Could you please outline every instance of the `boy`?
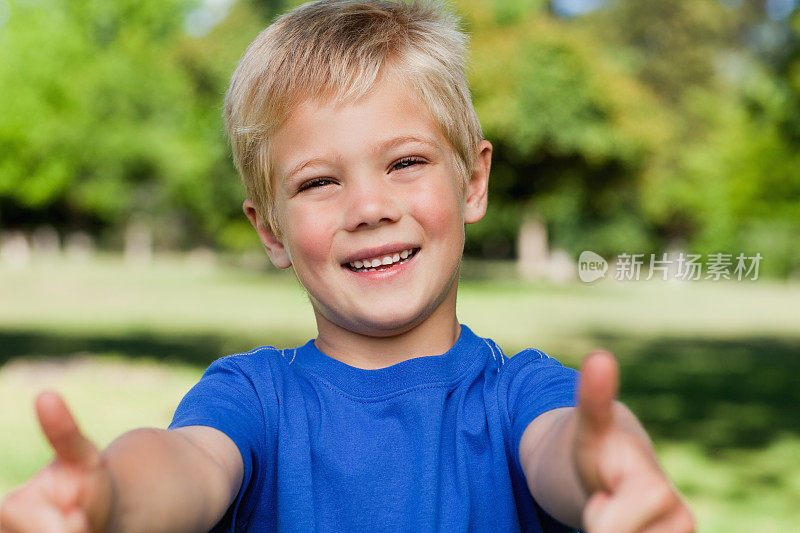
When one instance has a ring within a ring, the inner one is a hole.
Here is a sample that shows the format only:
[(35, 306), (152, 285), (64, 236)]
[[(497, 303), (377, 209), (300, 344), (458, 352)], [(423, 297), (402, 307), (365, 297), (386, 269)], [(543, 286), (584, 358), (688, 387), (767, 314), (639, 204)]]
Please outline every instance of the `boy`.
[(478, 222), (485, 212), (492, 145), (482, 138), (463, 73), (465, 41), (453, 18), (435, 5), (325, 0), (305, 5), (277, 20), (250, 45), (235, 73), (226, 98), (225, 116), (235, 159), (249, 195), (243, 206), (275, 266), (293, 269), (312, 302), (318, 328), (318, 338), (292, 350), (265, 347), (217, 360), (181, 402), (169, 430), (143, 429), (124, 434), (101, 453), (81, 435), (59, 396), (46, 392), (37, 399), (37, 416), (58, 457), (22, 488), (7, 498), (0, 511), (0, 531), (301, 531), (562, 531), (560, 522), (594, 532), (690, 531), (692, 517), (658, 466), (646, 435), (630, 412), (615, 402), (616, 367), (612, 356), (599, 352), (586, 359), (576, 407), (577, 373), (534, 349), (507, 359), (493, 341), (479, 337), (456, 320), (456, 294), (465, 223)]

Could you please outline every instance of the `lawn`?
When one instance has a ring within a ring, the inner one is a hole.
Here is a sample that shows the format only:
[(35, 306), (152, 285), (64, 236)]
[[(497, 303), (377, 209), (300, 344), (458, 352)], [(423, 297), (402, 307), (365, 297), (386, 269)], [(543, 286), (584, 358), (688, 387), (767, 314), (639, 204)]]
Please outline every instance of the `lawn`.
[[(621, 365), (621, 398), (638, 414), (652, 435), (663, 464), (696, 512), (701, 532), (790, 531), (800, 523), (800, 302), (800, 285), (762, 280), (735, 282), (640, 282), (555, 285), (526, 283), (513, 279), (506, 264), (488, 270), (480, 265), (466, 265), (459, 302), (459, 318), (481, 335), (492, 337), (511, 354), (525, 346), (535, 346), (575, 367), (586, 352), (600, 346), (616, 353)], [(28, 477), (50, 456), (38, 432), (31, 402), (37, 391), (53, 387), (64, 393), (86, 433), (103, 446), (124, 430), (144, 425), (166, 426), (179, 399), (215, 357), (263, 344), (294, 346), (314, 336), (312, 313), (301, 289), (290, 275), (273, 271), (263, 272), (184, 256), (163, 257), (146, 266), (130, 266), (111, 256), (84, 262), (61, 260), (35, 263), (23, 271), (0, 267), (0, 495)]]

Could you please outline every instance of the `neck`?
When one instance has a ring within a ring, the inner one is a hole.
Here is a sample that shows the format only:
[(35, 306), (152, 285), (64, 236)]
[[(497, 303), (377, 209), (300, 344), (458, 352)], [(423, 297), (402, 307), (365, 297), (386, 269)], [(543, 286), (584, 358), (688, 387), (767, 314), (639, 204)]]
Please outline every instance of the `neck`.
[(315, 313), (317, 318), (318, 336), (315, 342), (318, 349), (327, 355), (356, 368), (369, 369), (384, 368), (417, 357), (444, 354), (454, 345), (460, 335), (460, 327), (455, 312), (455, 298), (450, 302), (444, 302), (429, 316), (420, 323), (401, 331), (384, 336), (374, 336), (361, 334), (341, 327), (329, 321), (319, 313)]

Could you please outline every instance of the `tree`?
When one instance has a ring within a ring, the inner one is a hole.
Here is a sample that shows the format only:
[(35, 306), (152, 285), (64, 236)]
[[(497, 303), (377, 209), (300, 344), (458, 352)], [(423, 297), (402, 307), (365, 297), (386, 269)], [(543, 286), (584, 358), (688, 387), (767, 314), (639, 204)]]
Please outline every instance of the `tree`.
[(587, 247), (605, 254), (631, 248), (651, 249), (651, 229), (640, 204), (637, 190), (639, 172), (647, 154), (652, 152), (671, 134), (672, 118), (651, 90), (604, 55), (590, 31), (551, 16), (546, 2), (502, 2), (490, 4), (467, 1), (460, 3), (471, 30), (474, 63), (472, 83), (475, 106), (484, 127), (484, 133), (496, 146), (489, 213), (485, 222), (469, 229), (468, 251), (478, 252), (487, 243), (498, 240), (512, 243), (523, 214), (532, 209), (546, 220), (554, 245), (575, 253)]
[(116, 229), (135, 217), (157, 229), (156, 236), (163, 244), (174, 246), (190, 242), (224, 240), (228, 223), (240, 213), (241, 194), (222, 131), (221, 100), (227, 80), (243, 48), (263, 25), (246, 5), (238, 6), (229, 18), (237, 27), (224, 26), (199, 39), (185, 35), (184, 22), (194, 4), (186, 0), (45, 0), (35, 3), (5, 3), (4, 25), (0, 34), (0, 92), (3, 109), (0, 115), (0, 205), (3, 224), (26, 224), (48, 221), (70, 226)]

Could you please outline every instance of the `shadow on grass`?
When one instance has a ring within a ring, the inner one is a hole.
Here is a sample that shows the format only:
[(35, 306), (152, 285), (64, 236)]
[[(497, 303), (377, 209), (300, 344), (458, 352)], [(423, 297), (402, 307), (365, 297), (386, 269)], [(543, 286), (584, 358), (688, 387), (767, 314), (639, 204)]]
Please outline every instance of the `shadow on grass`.
[[(633, 409), (655, 440), (692, 441), (703, 446), (710, 452), (722, 448), (760, 447), (783, 435), (800, 436), (800, 338), (749, 338), (733, 340), (680, 337), (640, 338), (597, 332), (591, 336), (597, 343), (611, 350), (620, 359), (621, 373), (620, 398)], [(132, 359), (143, 358), (205, 367), (221, 355), (243, 351), (258, 345), (257, 339), (204, 334), (173, 335), (149, 333), (134, 333), (115, 335), (76, 335), (37, 331), (0, 330), (0, 366), (13, 358), (65, 357), (80, 354), (114, 354)], [(295, 346), (308, 340), (282, 336), (277, 332), (265, 332), (261, 338), (268, 338), (279, 346)]]
[(709, 451), (731, 447), (760, 447), (782, 435), (800, 436), (800, 338), (748, 338), (732, 340), (676, 337), (645, 339), (638, 339), (598, 333), (595, 338), (619, 357), (620, 363), (620, 398), (636, 413), (655, 439), (688, 440), (701, 444)]
[[(62, 357), (90, 354), (115, 355), (133, 359), (141, 358), (150, 359), (171, 363), (189, 364), (204, 368), (216, 359), (225, 355), (249, 350), (260, 345), (258, 339), (248, 338), (238, 338), (209, 334), (165, 334), (144, 332), (98, 335), (64, 334), (39, 331), (6, 330), (0, 329), (0, 367), (11, 359), (22, 358), (28, 359)], [(263, 336), (279, 347), (295, 346), (309, 340), (271, 334)]]

